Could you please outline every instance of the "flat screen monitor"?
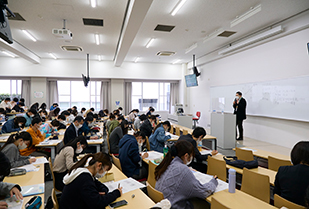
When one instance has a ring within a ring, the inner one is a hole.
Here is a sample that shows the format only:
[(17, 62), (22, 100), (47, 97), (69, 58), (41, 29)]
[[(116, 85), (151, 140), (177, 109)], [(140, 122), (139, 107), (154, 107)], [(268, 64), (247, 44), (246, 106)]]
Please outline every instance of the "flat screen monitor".
[(189, 74), (191, 75), (186, 75), (185, 78), (186, 82), (186, 86), (189, 87), (198, 86), (197, 79), (196, 75), (194, 74)]

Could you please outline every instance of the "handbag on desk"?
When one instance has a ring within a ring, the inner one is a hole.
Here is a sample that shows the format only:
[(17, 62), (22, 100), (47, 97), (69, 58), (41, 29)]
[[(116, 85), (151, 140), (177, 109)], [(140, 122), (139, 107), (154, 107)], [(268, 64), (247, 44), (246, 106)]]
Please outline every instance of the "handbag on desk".
[(42, 198), (39, 196), (35, 196), (33, 197), (25, 204), (25, 208), (28, 209), (39, 209), (42, 204)]
[[(224, 157), (224, 159), (226, 162), (226, 164), (239, 168), (243, 169), (244, 167), (250, 169), (259, 167), (258, 166), (258, 161), (256, 160), (250, 161), (238, 160), (237, 157), (231, 156), (226, 156), (228, 157)], [(229, 158), (231, 159), (226, 159)]]

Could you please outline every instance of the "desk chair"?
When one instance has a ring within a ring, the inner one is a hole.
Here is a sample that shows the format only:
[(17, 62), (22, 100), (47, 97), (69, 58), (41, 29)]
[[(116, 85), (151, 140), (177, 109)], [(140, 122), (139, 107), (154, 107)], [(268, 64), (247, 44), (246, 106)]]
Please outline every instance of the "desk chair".
[(115, 157), (113, 153), (112, 156), (113, 162), (118, 169), (122, 171), (120, 160), (116, 157)]
[(242, 191), (259, 199), (265, 202), (269, 203), (270, 201), (270, 183), (269, 176), (257, 173), (249, 170), (250, 169), (244, 168), (243, 171), (242, 179), (241, 190)]
[(108, 153), (110, 153), (110, 149), (109, 136), (108, 131), (107, 134), (106, 140), (108, 148)]
[(63, 192), (55, 188), (55, 179), (53, 171), (53, 166), (50, 156), (49, 158), (48, 161), (49, 159), (49, 164), (52, 175), (53, 182), (53, 186), (55, 190), (55, 191), (59, 192)]
[(188, 134), (188, 130), (184, 129), (186, 130), (183, 130), (182, 135), (187, 135)]
[(171, 134), (174, 134), (174, 126), (172, 124), (169, 131)]
[(149, 152), (151, 150), (150, 145), (149, 139), (147, 135), (146, 138), (146, 147)]
[(290, 166), (292, 165), (291, 161), (287, 160), (284, 160), (270, 156), (268, 156), (268, 169), (275, 171), (278, 171), (279, 167), (282, 166)]
[(247, 150), (241, 149), (237, 147), (236, 146), (236, 151), (235, 149), (237, 159), (240, 160), (249, 161), (253, 161), (254, 159), (253, 152), (251, 150)]
[(54, 187), (52, 190), (52, 196), (51, 194), (53, 204), (53, 208), (55, 209), (59, 209), (58, 199), (57, 198), (56, 193)]
[(197, 117), (192, 118), (193, 122), (194, 122), (194, 126), (193, 129), (197, 128), (196, 127), (196, 123), (197, 124), (201, 116), (201, 112), (199, 111), (197, 111), (196, 114)]
[(148, 195), (155, 203), (159, 202), (164, 199), (164, 197), (163, 193), (162, 193), (154, 188), (147, 182), (146, 183), (147, 187), (147, 191)]
[(276, 194), (274, 196), (274, 206), (278, 208), (280, 208), (284, 206), (285, 207), (291, 209), (305, 209), (305, 207), (294, 203), (287, 200)]
[(217, 175), (218, 178), (226, 182), (227, 173), (226, 172), (226, 162), (224, 160), (220, 160), (209, 156), (207, 160), (208, 164), (207, 169), (207, 174), (212, 175)]
[(211, 209), (230, 209), (230, 208), (226, 206), (222, 203), (217, 200), (216, 198), (212, 197), (211, 200)]
[(155, 188), (156, 182), (155, 176), (154, 172), (155, 174), (155, 168), (158, 166), (155, 164), (150, 160), (149, 159), (148, 170), (149, 168), (148, 172), (148, 176), (147, 181), (153, 188)]
[(177, 127), (175, 129), (175, 135), (180, 136), (181, 134), (180, 133), (180, 129), (181, 128)]

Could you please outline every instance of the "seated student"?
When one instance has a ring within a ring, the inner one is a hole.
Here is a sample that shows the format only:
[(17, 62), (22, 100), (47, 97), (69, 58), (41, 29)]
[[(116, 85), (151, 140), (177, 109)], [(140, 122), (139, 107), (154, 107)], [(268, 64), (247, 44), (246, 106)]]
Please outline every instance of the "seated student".
[(62, 111), (60, 115), (63, 115), (65, 118), (65, 123), (63, 124), (67, 125), (70, 123), (68, 122), (69, 120), (70, 113), (66, 110), (64, 111)]
[(22, 116), (18, 116), (14, 118), (7, 121), (3, 126), (1, 132), (4, 133), (8, 133), (20, 131), (25, 127), (26, 119)]
[(115, 121), (115, 115), (111, 113), (109, 116), (109, 118), (106, 123), (106, 129), (108, 132), (111, 123), (114, 119)]
[(137, 115), (139, 112), (139, 110), (137, 109), (133, 109), (133, 110), (129, 112), (127, 119), (130, 124), (132, 124), (137, 116)]
[[(87, 136), (90, 132), (91, 131), (90, 127), (94, 120), (94, 118), (92, 116), (88, 115), (85, 119), (83, 124), (81, 128), (79, 128), (78, 133), (78, 135), (82, 135)], [(98, 136), (89, 136), (91, 137), (87, 137), (90, 139), (98, 139)]]
[(149, 110), (146, 114), (146, 116), (150, 117), (153, 113), (155, 110), (153, 107), (149, 107)]
[(89, 112), (93, 112), (92, 113), (94, 112), (94, 108), (91, 108), (85, 112), (84, 117), (86, 117)]
[(124, 120), (119, 124), (119, 126), (114, 129), (109, 137), (110, 151), (110, 152), (114, 154), (118, 154), (119, 152), (119, 142), (122, 137), (128, 133), (128, 125), (129, 127), (128, 121)]
[(27, 132), (22, 132), (19, 134), (13, 134), (9, 137), (7, 141), (0, 149), (1, 152), (4, 153), (9, 160), (11, 164), (12, 169), (13, 168), (25, 165), (32, 163), (36, 161), (36, 158), (31, 158), (28, 156), (21, 156), (19, 150), (25, 149), (26, 148), (32, 144), (32, 140), (31, 135)]
[(42, 124), (42, 120), (40, 118), (36, 117), (32, 120), (32, 123), (30, 127), (27, 131), (31, 136), (32, 138), (32, 145), (27, 147), (27, 148), (20, 150), (21, 155), (24, 156), (30, 156), (28, 155), (37, 156), (43, 156), (47, 158), (50, 154), (42, 150), (36, 150), (38, 149), (34, 146), (45, 140), (39, 129)]
[(77, 106), (73, 106), (71, 109), (72, 109), (73, 112), (74, 110), (77, 111)]
[(306, 190), (309, 185), (309, 141), (299, 141), (293, 148), (291, 152), (291, 160), (294, 166), (281, 166), (278, 171), (276, 175), (275, 181), (274, 194), (277, 194), (285, 199), (290, 201), (299, 205), (305, 206), (305, 198)]
[(157, 181), (155, 187), (159, 191), (163, 193), (164, 197), (169, 200), (171, 204), (173, 209), (190, 209), (194, 208), (190, 199), (195, 198), (200, 198), (204, 200), (214, 192), (218, 184), (216, 175), (209, 183), (202, 184), (197, 180), (191, 170), (187, 165), (189, 165), (193, 159), (194, 153), (194, 149), (191, 143), (184, 141), (179, 141), (174, 145), (173, 145), (161, 163), (156, 167), (155, 172), (155, 177)]
[(113, 114), (116, 116), (117, 116), (121, 113), (120, 112), (117, 108), (116, 110), (113, 110)]
[(52, 120), (56, 118), (58, 115), (60, 111), (60, 108), (56, 107), (56, 108), (50, 111), (48, 116), (48, 120)]
[(116, 120), (112, 120), (109, 127), (108, 132), (110, 136), (112, 132), (118, 125), (119, 127), (119, 125), (124, 119), (124, 117), (123, 116), (119, 116)]
[(102, 117), (106, 117), (109, 116), (109, 112), (108, 109), (103, 109), (105, 110), (101, 110), (99, 111), (99, 115), (102, 119)]
[(55, 185), (56, 189), (62, 191), (64, 186), (63, 179), (63, 178), (71, 168), (77, 160), (77, 155), (79, 155), (88, 145), (86, 138), (83, 136), (79, 136), (73, 140), (60, 149), (57, 154), (54, 162), (53, 169), (55, 180)]
[(57, 108), (58, 108), (58, 103), (53, 103), (50, 108), (50, 111), (52, 111)]
[(46, 138), (50, 136), (51, 134), (57, 130), (58, 130), (58, 128), (60, 124), (58, 120), (55, 119), (51, 122), (47, 122), (42, 125), (41, 124), (40, 131), (44, 138)]
[(42, 120), (42, 122), (45, 122), (48, 114), (46, 110), (41, 109), (38, 113), (39, 113), (39, 115)]
[(0, 108), (0, 122), (5, 122), (5, 118), (6, 112), (3, 108)]
[(169, 130), (171, 126), (169, 121), (165, 121), (165, 122), (158, 124), (155, 128), (153, 132), (149, 138), (149, 141), (151, 150), (154, 150), (163, 153), (163, 151), (164, 145), (167, 140), (171, 138), (171, 136), (169, 135), (165, 135), (165, 131), (167, 131)]
[(147, 119), (148, 119), (146, 115), (144, 114), (140, 115), (140, 116), (135, 118), (134, 125), (134, 130), (136, 131), (140, 130), (140, 127), (143, 122)]
[(35, 109), (37, 112), (39, 109), (39, 103), (37, 102), (33, 104), (32, 104), (29, 109)]
[(82, 109), (81, 107), (81, 110), (78, 114), (78, 116), (82, 116), (83, 117), (86, 110), (87, 109), (83, 107)]
[(66, 130), (65, 132), (63, 141), (65, 145), (72, 140), (74, 140), (78, 135), (78, 128), (79, 130), (82, 126), (84, 122), (84, 121), (83, 117), (79, 116), (77, 116), (71, 124)]
[(144, 133), (147, 137), (150, 137), (151, 134), (153, 129), (152, 122), (153, 124), (156, 120), (156, 117), (153, 115), (151, 115), (149, 119), (144, 120), (140, 127), (140, 131)]
[(19, 100), (20, 101), (16, 103), (19, 104), (17, 103), (21, 102), (25, 104), (25, 99), (24, 98), (20, 98)]
[(21, 102), (17, 104), (11, 109), (14, 110), (16, 111), (14, 112), (22, 112), (20, 113), (24, 112), (24, 108), (23, 107), (25, 106), (23, 102), (22, 104)]
[(118, 107), (119, 114), (118, 112), (118, 114), (122, 116), (123, 114), (122, 115), (123, 108), (122, 107)]
[(16, 98), (12, 98), (14, 99), (10, 102), (10, 104), (13, 110), (14, 106), (18, 103), (18, 98), (14, 97)]
[(46, 103), (42, 103), (39, 108), (39, 110), (45, 110), (45, 112), (47, 107)]
[(2, 108), (6, 110), (8, 112), (10, 112), (12, 108), (11, 103), (10, 104), (11, 99), (9, 98), (5, 98), (0, 104), (0, 108)]
[[(11, 166), (9, 161), (7, 157), (1, 152), (0, 153), (0, 196), (8, 196), (12, 197), (14, 194), (18, 200), (23, 200), (23, 197), (20, 191), (21, 191), (21, 187), (17, 184), (15, 184), (3, 182), (3, 179), (10, 174), (10, 170)], [(1, 200), (0, 201), (0, 207), (1, 209), (5, 209), (8, 208), (8, 204), (5, 202)]]
[(58, 130), (62, 129), (66, 129), (66, 120), (65, 122), (66, 119), (64, 115), (58, 115), (57, 120), (59, 121), (59, 125)]
[(184, 140), (189, 142), (193, 145), (195, 154), (195, 158), (196, 162), (193, 161), (189, 166), (203, 173), (207, 173), (207, 165), (202, 162), (202, 161), (206, 161), (208, 158), (208, 156), (216, 155), (218, 152), (219, 151), (213, 150), (211, 153), (211, 154), (202, 155), (199, 151), (197, 147), (197, 144), (202, 141), (202, 139), (206, 136), (206, 132), (204, 128), (200, 127), (196, 127), (193, 132), (191, 136), (191, 134), (183, 135), (179, 137), (178, 141), (180, 141)]
[(119, 159), (121, 164), (122, 170), (122, 171), (127, 177), (131, 177), (138, 180), (139, 179), (146, 178), (147, 176), (147, 170), (145, 167), (141, 167), (142, 163), (142, 159), (146, 158), (148, 157), (148, 153), (144, 153), (143, 156), (140, 156), (141, 148), (146, 139), (145, 135), (141, 132), (137, 132), (132, 135), (127, 134), (120, 140), (119, 145)]
[(67, 111), (69, 114), (67, 118), (67, 121), (69, 124), (73, 122), (75, 117), (72, 113), (74, 111), (72, 109), (68, 109)]
[(34, 109), (29, 109), (27, 113), (25, 113), (23, 117), (27, 120), (26, 121), (25, 127), (29, 127), (31, 124), (32, 120), (37, 113), (38, 112)]
[(60, 204), (60, 208), (71, 209), (81, 209), (88, 208), (95, 209), (104, 208), (121, 196), (122, 192), (122, 187), (110, 192), (106, 186), (96, 179), (101, 178), (111, 169), (112, 165), (109, 155), (100, 152), (95, 154), (89, 154), (84, 157), (71, 168), (68, 173), (64, 178), (63, 181), (65, 185), (61, 195)]

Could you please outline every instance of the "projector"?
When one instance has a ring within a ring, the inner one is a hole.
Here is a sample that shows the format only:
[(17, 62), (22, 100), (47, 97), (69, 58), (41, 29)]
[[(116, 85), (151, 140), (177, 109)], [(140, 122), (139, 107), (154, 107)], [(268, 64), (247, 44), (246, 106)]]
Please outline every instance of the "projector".
[(71, 31), (68, 29), (58, 29), (54, 28), (53, 30), (52, 28), (52, 34), (56, 36), (60, 39), (68, 40), (72, 40), (73, 35)]

